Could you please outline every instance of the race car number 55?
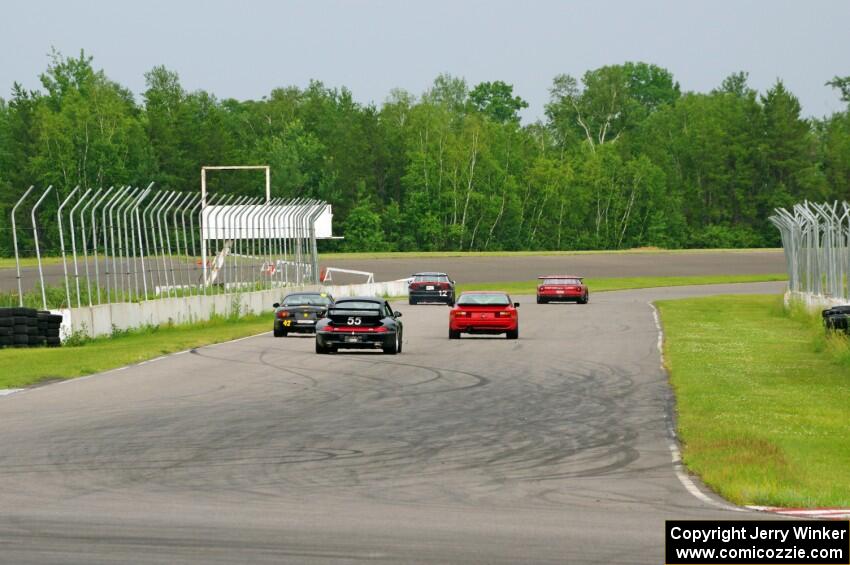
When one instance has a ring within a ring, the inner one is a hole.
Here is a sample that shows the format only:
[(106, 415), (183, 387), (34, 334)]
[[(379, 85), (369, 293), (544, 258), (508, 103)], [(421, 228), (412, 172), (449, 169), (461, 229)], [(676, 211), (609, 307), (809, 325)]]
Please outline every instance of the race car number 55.
[(347, 325), (354, 325), (358, 326), (361, 325), (362, 321), (360, 317), (349, 317), (347, 320)]

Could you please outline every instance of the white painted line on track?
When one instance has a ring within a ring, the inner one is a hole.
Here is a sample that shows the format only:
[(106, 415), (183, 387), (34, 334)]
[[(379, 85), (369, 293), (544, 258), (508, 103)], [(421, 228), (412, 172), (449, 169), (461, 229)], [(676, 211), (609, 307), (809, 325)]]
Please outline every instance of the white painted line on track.
[(0, 396), (8, 396), (16, 393), (26, 389), (0, 389)]
[[(677, 445), (676, 432), (671, 417), (667, 415), (669, 435), (671, 439), (668, 444), (671, 454), (674, 471), (679, 480), (688, 492), (703, 503), (726, 510), (744, 512), (748, 509), (739, 507), (727, 502), (718, 501), (702, 492), (689, 475), (682, 461), (681, 453)], [(663, 346), (664, 335), (657, 308), (652, 302), (647, 302), (651, 309), (658, 336), (657, 341), (657, 347), (661, 361), (660, 366), (661, 370), (666, 373), (666, 369), (664, 365)]]

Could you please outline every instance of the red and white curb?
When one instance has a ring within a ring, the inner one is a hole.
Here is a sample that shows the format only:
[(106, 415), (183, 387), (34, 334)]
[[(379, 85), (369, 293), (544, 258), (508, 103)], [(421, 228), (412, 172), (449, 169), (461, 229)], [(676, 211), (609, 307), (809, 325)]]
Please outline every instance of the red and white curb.
[(791, 508), (760, 506), (747, 506), (748, 509), (785, 516), (803, 518), (845, 520), (850, 519), (850, 508), (816, 508), (812, 509), (806, 508)]

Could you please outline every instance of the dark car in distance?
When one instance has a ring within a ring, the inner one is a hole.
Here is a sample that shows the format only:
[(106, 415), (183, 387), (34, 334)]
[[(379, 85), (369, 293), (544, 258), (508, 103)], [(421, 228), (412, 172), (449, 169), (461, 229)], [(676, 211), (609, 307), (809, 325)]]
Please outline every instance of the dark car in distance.
[(316, 353), (321, 354), (333, 353), (342, 348), (363, 349), (382, 349), (385, 354), (401, 354), (403, 339), (403, 325), (400, 319), (402, 314), (394, 310), (385, 299), (373, 297), (348, 297), (337, 300), (328, 310), (327, 315), (316, 324)]
[(413, 305), (422, 302), (429, 302), (444, 303), (449, 305), (453, 305), (455, 300), (455, 283), (446, 273), (438, 272), (423, 272), (412, 275), (408, 286), (409, 300), (409, 304)]
[(273, 332), (274, 337), (285, 337), (289, 333), (314, 333), (318, 321), (326, 316), (328, 308), (335, 302), (331, 294), (315, 292), (301, 292), (290, 294), (284, 297), (282, 303), (273, 303), (275, 310)]

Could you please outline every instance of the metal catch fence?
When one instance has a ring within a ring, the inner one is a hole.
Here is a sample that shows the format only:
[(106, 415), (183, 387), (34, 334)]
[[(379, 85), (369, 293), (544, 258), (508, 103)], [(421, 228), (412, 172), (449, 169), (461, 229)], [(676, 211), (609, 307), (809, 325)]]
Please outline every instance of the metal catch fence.
[(805, 201), (789, 210), (778, 208), (769, 219), (780, 231), (789, 277), (789, 290), (793, 293), (800, 293), (811, 296), (837, 300), (850, 301), (850, 206), (847, 202), (815, 203)]
[[(228, 195), (211, 195), (155, 189), (153, 183), (145, 187), (74, 188), (49, 212), (43, 212), (43, 204), (54, 189), (51, 185), (39, 193), (31, 186), (11, 209), (11, 226), (16, 268), (17, 303), (23, 307), (25, 294), (36, 292), (44, 309), (68, 308), (186, 296), (256, 291), (292, 285), (318, 284), (319, 280), (316, 221), (330, 210), (326, 202), (304, 198), (287, 199)], [(19, 235), (26, 235), (27, 256), (35, 256), (37, 272), (22, 267)], [(61, 256), (61, 264), (44, 261), (44, 235), (59, 248), (51, 251)], [(28, 209), (29, 222), (21, 223), (25, 201), (35, 199)]]

